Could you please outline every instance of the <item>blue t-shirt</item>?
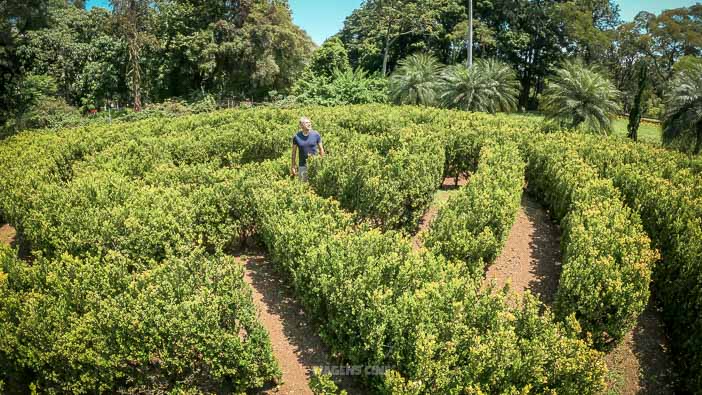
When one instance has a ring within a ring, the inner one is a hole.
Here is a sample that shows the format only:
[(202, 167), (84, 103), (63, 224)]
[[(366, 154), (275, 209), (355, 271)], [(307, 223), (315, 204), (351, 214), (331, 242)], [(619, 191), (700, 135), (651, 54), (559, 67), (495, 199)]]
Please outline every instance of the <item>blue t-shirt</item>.
[(306, 166), (307, 157), (310, 155), (317, 155), (317, 146), (322, 142), (320, 134), (314, 130), (310, 130), (307, 136), (304, 135), (302, 131), (299, 131), (293, 136), (292, 141), (299, 149), (299, 166)]

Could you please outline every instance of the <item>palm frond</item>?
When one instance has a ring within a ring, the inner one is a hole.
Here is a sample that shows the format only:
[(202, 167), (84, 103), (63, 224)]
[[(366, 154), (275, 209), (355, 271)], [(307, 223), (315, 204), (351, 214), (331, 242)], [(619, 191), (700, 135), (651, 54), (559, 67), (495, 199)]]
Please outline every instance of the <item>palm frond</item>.
[(697, 135), (702, 127), (702, 65), (698, 64), (687, 70), (676, 75), (670, 83), (665, 99), (665, 111), (663, 119), (663, 128), (662, 139), (664, 144), (671, 145), (677, 142), (687, 146), (694, 141), (699, 146), (697, 142), (702, 136)]
[(611, 118), (621, 110), (618, 101), (620, 93), (608, 79), (579, 62), (566, 62), (563, 67), (557, 70), (544, 94), (544, 109), (548, 119), (554, 120), (573, 128), (581, 127), (586, 130), (607, 134), (612, 130)]
[(442, 75), (441, 93), (440, 98), (443, 106), (462, 109), (468, 111), (479, 111), (493, 113), (500, 111), (508, 112), (517, 109), (517, 99), (519, 92), (519, 84), (514, 71), (508, 65), (493, 59), (479, 60), (470, 68), (460, 65), (455, 65), (445, 69)]
[(398, 63), (399, 67), (390, 77), (390, 94), (391, 100), (398, 104), (432, 105), (436, 103), (437, 99), (437, 89), (442, 65), (431, 55), (421, 53), (409, 56)]

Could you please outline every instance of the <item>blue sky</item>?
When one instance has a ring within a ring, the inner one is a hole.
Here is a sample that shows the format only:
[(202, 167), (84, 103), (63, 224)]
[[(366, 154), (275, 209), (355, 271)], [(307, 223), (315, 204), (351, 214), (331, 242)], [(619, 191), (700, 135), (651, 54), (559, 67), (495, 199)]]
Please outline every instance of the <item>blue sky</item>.
[[(293, 15), (294, 22), (305, 30), (317, 44), (321, 44), (325, 39), (339, 31), (343, 25), (344, 18), (361, 4), (362, 0), (289, 0)], [(640, 11), (645, 10), (656, 14), (665, 9), (675, 8), (693, 5), (700, 0), (615, 0), (621, 7), (622, 20), (631, 20)], [(96, 6), (107, 7), (108, 0), (87, 0), (88, 7)]]

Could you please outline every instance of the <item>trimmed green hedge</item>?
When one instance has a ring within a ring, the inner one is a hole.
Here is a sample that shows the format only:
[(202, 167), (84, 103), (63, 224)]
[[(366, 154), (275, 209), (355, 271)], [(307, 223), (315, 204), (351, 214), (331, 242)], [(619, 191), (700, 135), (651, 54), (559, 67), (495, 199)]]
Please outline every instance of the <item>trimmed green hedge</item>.
[(648, 166), (649, 161), (622, 161), (616, 147), (603, 143), (597, 148), (581, 149), (585, 158), (594, 165), (621, 190), (629, 206), (637, 210), (641, 217), (645, 228), (656, 246), (661, 252), (662, 259), (653, 272), (655, 293), (662, 303), (663, 309), (662, 314), (670, 333), (672, 347), (687, 391), (697, 394), (702, 386), (702, 287), (702, 196), (699, 176), (692, 175), (689, 169), (658, 171)]
[(525, 141), (524, 148), (528, 159), (527, 176), (530, 190), (543, 200), (550, 207), (555, 218), (560, 221), (563, 232), (562, 246), (564, 263), (555, 302), (556, 311), (562, 318), (573, 312), (586, 331), (591, 333), (598, 348), (605, 348), (622, 339), (625, 334), (634, 327), (636, 321), (648, 302), (651, 271), (658, 254), (650, 248), (650, 240), (643, 230), (639, 217), (623, 204), (620, 194), (610, 180), (599, 178), (594, 170), (582, 161), (574, 151), (550, 138), (534, 136)]
[(321, 321), (322, 339), (352, 365), (391, 367), (384, 376), (367, 377), (378, 393), (497, 393), (531, 391), (539, 393), (554, 391), (562, 393), (595, 393), (603, 388), (605, 367), (600, 354), (578, 339), (578, 325), (574, 320), (564, 324), (554, 323), (550, 313), (541, 315), (542, 306), (530, 296), (512, 308), (503, 294), (480, 289), (480, 282), (467, 275), (467, 266), (458, 261), (450, 262), (427, 251), (415, 253), (408, 239), (395, 232), (382, 233), (376, 229), (355, 228), (351, 217), (341, 211), (337, 202), (315, 196), (304, 184), (285, 182), (251, 189), (256, 201), (257, 226), (273, 262), (287, 274), (308, 313)]
[(474, 275), (482, 277), (486, 264), (492, 263), (500, 253), (514, 223), (520, 204), (524, 180), (525, 164), (516, 145), (512, 143), (487, 142), (481, 147), (477, 170), (472, 176), (469, 183), (447, 201), (439, 212), (426, 237), (425, 246), (449, 259), (458, 259), (467, 263)]
[(362, 144), (337, 145), (335, 153), (322, 157), (311, 158), (309, 165), (309, 176), (310, 184), (319, 195), (325, 197), (336, 197), (344, 208), (355, 212), (358, 216), (383, 229), (403, 229), (411, 233), (417, 227), (420, 219), (431, 202), (434, 191), (441, 184), (444, 162), (444, 152), (443, 145), (437, 136), (428, 136), (416, 138), (388, 151), (386, 154), (380, 154)]
[(0, 244), (0, 333), (0, 374), (10, 391), (26, 392), (28, 383), (33, 383), (40, 392), (88, 393), (130, 391), (166, 391), (181, 388), (196, 388), (205, 392), (240, 391), (263, 386), (266, 382), (280, 377), (267, 333), (257, 321), (250, 290), (243, 280), (243, 267), (230, 259), (208, 257), (195, 253), (188, 257), (172, 258), (146, 267), (113, 252), (101, 258), (88, 257), (80, 259), (64, 254), (55, 259), (38, 258), (30, 264), (15, 257), (14, 252)]

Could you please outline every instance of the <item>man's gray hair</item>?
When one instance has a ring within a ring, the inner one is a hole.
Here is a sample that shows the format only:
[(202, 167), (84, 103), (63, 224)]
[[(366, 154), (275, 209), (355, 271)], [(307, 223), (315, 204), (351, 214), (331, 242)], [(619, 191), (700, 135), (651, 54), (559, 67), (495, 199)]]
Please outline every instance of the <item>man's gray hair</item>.
[(302, 123), (306, 121), (311, 122), (311, 121), (308, 117), (304, 116), (302, 117), (301, 117), (299, 122)]

